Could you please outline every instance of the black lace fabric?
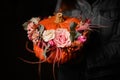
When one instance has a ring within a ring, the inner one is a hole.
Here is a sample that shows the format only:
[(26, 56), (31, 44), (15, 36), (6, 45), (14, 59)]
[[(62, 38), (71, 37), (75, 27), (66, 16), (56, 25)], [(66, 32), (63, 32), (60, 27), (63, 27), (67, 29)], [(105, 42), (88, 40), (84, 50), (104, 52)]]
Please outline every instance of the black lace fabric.
[[(85, 0), (77, 0), (77, 3), (75, 4), (76, 8), (72, 10), (64, 11), (63, 14), (66, 15), (73, 17), (82, 18), (83, 20), (88, 19), (92, 20), (91, 21), (91, 28), (94, 30), (92, 30), (89, 41), (88, 42), (84, 48), (83, 53), (84, 51), (84, 57), (83, 61), (85, 66), (81, 69), (85, 69), (82, 71), (81, 71), (76, 67), (79, 70), (77, 71), (81, 73), (85, 76), (86, 75), (87, 80), (89, 79), (93, 80), (118, 80), (120, 79), (119, 76), (116, 76), (117, 79), (112, 79), (114, 76), (115, 75), (119, 75), (116, 73), (120, 73), (120, 70), (118, 65), (120, 64), (120, 27), (120, 1), (118, 0), (96, 0), (91, 3), (91, 4)], [(66, 66), (64, 65), (60, 65), (65, 67), (60, 68), (60, 70), (63, 69), (65, 73), (66, 71)], [(58, 80), (74, 80), (74, 79), (70, 79), (70, 76), (69, 79), (64, 79), (65, 77), (65, 76), (61, 79)], [(103, 76), (107, 76), (109, 79), (106, 78), (102, 79)], [(64, 75), (63, 71), (61, 74), (59, 72), (59, 76), (60, 75)], [(77, 75), (78, 79), (75, 79), (76, 80), (80, 80), (80, 79)], [(60, 8), (60, 4), (58, 8), (57, 6), (57, 9)], [(109, 77), (111, 74), (111, 79)], [(68, 71), (71, 72), (72, 74), (72, 71)], [(69, 75), (70, 74), (66, 75), (69, 76)], [(96, 28), (94, 29), (92, 28)]]

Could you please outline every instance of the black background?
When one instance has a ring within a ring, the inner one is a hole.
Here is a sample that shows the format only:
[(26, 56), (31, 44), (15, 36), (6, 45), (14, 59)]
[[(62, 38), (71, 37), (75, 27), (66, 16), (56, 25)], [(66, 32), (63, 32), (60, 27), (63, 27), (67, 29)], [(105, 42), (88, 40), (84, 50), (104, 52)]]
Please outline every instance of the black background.
[[(5, 75), (3, 79), (6, 80), (10, 79), (13, 80), (53, 80), (52, 68), (52, 64), (43, 63), (41, 67), (41, 75), (39, 75), (38, 66), (38, 64), (33, 64), (27, 63), (19, 59), (19, 57), (29, 61), (38, 61), (38, 60), (33, 53), (28, 52), (25, 47), (26, 40), (27, 42), (28, 40), (27, 35), (23, 28), (22, 24), (33, 17), (42, 17), (42, 18), (50, 16), (48, 15), (53, 15), (54, 9), (55, 11), (56, 1), (58, 0), (4, 0), (3, 7), (2, 5), (1, 17), (3, 18), (2, 22), (3, 21), (4, 35), (4, 47), (3, 51), (4, 53), (4, 57), (2, 57), (3, 63), (6, 64), (2, 67), (4, 67), (3, 71)], [(5, 79), (6, 78), (8, 79)]]

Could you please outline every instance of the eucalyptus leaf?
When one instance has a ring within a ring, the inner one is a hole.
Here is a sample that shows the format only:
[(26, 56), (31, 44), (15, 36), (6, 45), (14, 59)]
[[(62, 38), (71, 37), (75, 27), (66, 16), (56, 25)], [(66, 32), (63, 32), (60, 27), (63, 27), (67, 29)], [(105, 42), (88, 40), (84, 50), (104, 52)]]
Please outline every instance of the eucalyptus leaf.
[(24, 29), (24, 30), (28, 30), (27, 29), (28, 22), (26, 22), (22, 25)]
[(76, 31), (75, 34), (75, 40), (78, 36), (82, 35), (80, 32)]
[(44, 26), (42, 25), (40, 25), (39, 28), (39, 33), (41, 36), (44, 30)]
[(45, 48), (43, 52), (43, 53), (46, 59), (46, 56), (47, 58), (46, 53), (47, 51), (50, 46), (50, 44), (47, 44), (47, 46), (45, 46)]
[(70, 31), (75, 31), (75, 29), (77, 25), (75, 22), (71, 22), (70, 25)]
[(70, 25), (70, 38), (72, 42), (75, 40), (76, 36), (76, 28), (77, 24), (75, 22), (71, 22)]
[(70, 31), (70, 38), (72, 42), (75, 40), (76, 33), (74, 32), (76, 31)]

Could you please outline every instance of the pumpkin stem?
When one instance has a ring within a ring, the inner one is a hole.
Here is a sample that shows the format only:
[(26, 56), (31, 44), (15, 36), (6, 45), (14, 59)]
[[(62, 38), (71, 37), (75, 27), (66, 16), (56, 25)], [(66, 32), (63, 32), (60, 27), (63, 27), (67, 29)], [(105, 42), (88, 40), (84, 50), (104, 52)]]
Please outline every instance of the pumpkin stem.
[(56, 23), (60, 23), (64, 21), (63, 16), (63, 14), (59, 12), (59, 13), (56, 14), (55, 24)]

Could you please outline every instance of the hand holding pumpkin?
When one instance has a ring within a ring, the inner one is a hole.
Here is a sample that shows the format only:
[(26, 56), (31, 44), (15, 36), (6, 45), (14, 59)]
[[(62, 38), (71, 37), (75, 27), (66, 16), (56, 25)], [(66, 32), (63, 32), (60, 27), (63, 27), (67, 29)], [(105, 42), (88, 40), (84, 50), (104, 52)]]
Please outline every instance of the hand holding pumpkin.
[[(46, 19), (41, 20), (37, 18), (31, 19), (30, 21), (26, 22), (26, 25), (24, 29), (27, 30), (28, 34), (28, 38), (33, 42), (33, 49), (36, 56), (37, 57), (42, 61), (48, 62), (51, 63), (56, 63), (56, 62), (60, 63), (64, 63), (72, 58), (72, 53), (76, 51), (81, 49), (82, 45), (83, 46), (87, 39), (87, 35), (88, 31), (84, 31), (80, 32), (80, 28), (81, 26), (78, 27), (78, 26), (80, 23), (82, 21), (76, 18), (65, 16), (62, 15), (62, 13), (58, 13), (54, 16), (52, 16)], [(29, 29), (31, 30), (33, 31), (29, 31)]]

